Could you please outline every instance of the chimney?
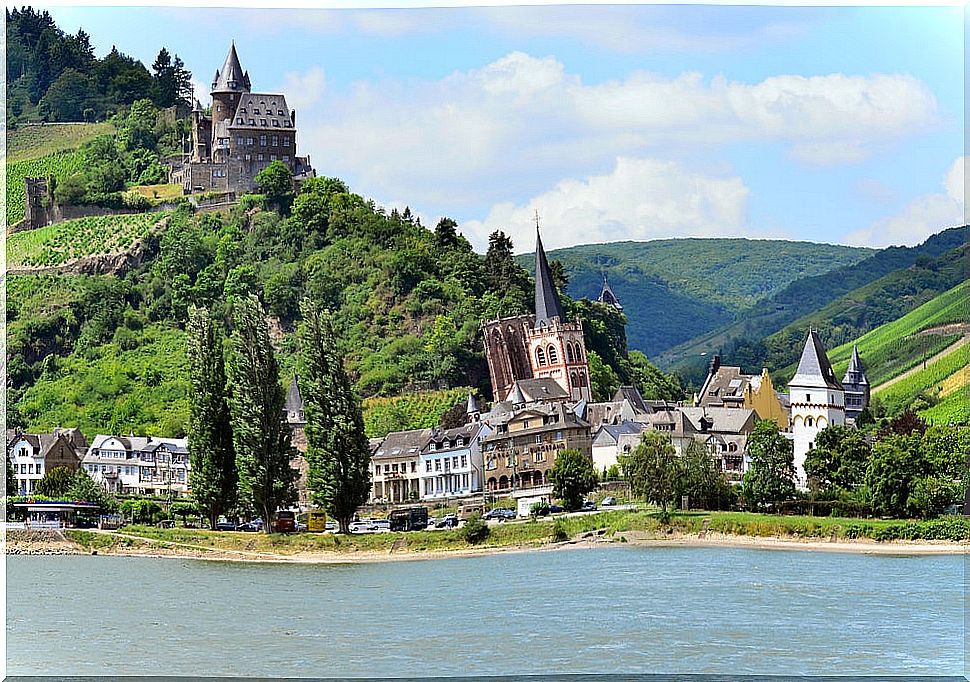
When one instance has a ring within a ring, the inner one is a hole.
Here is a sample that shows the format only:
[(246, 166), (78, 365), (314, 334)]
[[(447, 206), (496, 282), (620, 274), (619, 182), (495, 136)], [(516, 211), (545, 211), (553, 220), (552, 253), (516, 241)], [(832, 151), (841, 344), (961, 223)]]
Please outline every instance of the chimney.
[(713, 374), (717, 372), (721, 365), (721, 360), (719, 354), (715, 354), (712, 358), (710, 365), (710, 374)]
[(295, 109), (290, 111), (291, 120), (291, 124), (294, 128), (295, 127), (296, 117), (296, 113)]

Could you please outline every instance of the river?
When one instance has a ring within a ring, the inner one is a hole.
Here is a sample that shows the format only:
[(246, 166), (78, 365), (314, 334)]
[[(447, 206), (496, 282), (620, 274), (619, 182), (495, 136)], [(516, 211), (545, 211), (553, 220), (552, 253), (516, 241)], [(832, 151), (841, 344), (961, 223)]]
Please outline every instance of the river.
[(604, 673), (963, 674), (964, 657), (964, 557), (959, 555), (910, 557), (729, 548), (613, 547), (567, 551), (502, 554), (470, 558), (343, 565), (254, 564), (132, 557), (62, 556), (7, 556), (7, 672), (11, 675), (46, 674), (304, 676), (449, 676), (473, 674)]

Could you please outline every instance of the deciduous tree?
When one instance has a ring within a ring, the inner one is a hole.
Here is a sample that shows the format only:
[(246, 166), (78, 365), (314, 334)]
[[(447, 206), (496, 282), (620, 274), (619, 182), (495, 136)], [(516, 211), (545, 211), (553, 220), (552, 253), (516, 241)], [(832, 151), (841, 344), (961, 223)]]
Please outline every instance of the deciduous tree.
[(871, 449), (863, 434), (856, 429), (840, 425), (831, 425), (820, 431), (815, 440), (815, 447), (807, 453), (804, 466), (809, 485), (822, 491), (836, 487), (849, 491), (862, 484), (865, 476), (866, 468)]
[(744, 498), (757, 506), (787, 500), (793, 497), (795, 492), (795, 472), (792, 442), (780, 433), (776, 422), (761, 419), (757, 424), (748, 442), (748, 450), (752, 460), (751, 467), (744, 477)]
[(591, 458), (584, 455), (577, 449), (566, 449), (559, 453), (550, 474), (554, 485), (553, 494), (562, 500), (564, 508), (570, 511), (580, 509), (586, 494), (594, 489), (598, 480), (597, 474)]
[(47, 471), (37, 485), (35, 492), (39, 495), (54, 498), (63, 498), (67, 493), (71, 485), (73, 474), (68, 468), (61, 466), (57, 466)]
[(619, 462), (626, 478), (630, 481), (631, 489), (634, 494), (660, 506), (664, 515), (673, 499), (678, 478), (681, 472), (681, 465), (670, 439), (658, 431), (651, 430), (644, 434), (638, 447), (627, 455), (620, 456)]

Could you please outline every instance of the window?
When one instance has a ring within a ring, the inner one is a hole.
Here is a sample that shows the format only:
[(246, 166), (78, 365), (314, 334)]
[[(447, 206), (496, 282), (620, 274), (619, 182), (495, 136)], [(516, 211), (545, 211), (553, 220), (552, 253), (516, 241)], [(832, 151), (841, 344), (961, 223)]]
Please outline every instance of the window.
[(457, 469), (459, 460), (458, 456), (454, 456), (452, 459), (452, 467)]
[(277, 135), (273, 135), (271, 139), (272, 139), (272, 143), (271, 141), (272, 146), (279, 146), (279, 136)]
[(264, 155), (261, 153), (257, 155), (257, 160), (259, 161), (263, 161), (264, 159)]
[(536, 434), (535, 439), (535, 443), (537, 444), (541, 444), (543, 441), (541, 434)]
[(546, 358), (544, 350), (541, 348), (536, 348), (536, 356), (537, 362), (539, 366), (546, 366)]
[(378, 475), (378, 477), (381, 473), (381, 467), (380, 465), (376, 465), (375, 468), (375, 475)]
[(277, 159), (277, 155), (273, 154), (271, 154), (270, 157), (270, 161), (276, 161)]
[(265, 119), (260, 119), (260, 124), (262, 127), (266, 127), (267, 125), (267, 120)]
[(250, 161), (252, 157), (251, 154), (245, 154), (245, 159), (246, 161)]
[(811, 396), (810, 394), (806, 394), (805, 400), (807, 401), (805, 402), (811, 402)]
[(42, 474), (43, 472), (43, 464), (39, 462), (36, 466), (36, 473), (38, 474)]
[(399, 463), (395, 463), (393, 464), (392, 465), (392, 472), (398, 472), (399, 469), (398, 464)]
[(427, 460), (426, 463), (426, 472), (431, 472), (432, 470), (432, 464), (431, 460)]
[(279, 121), (277, 119), (273, 119), (273, 126), (276, 127), (280, 127)]
[(278, 115), (281, 116), (285, 115), (284, 114), (283, 110), (281, 109), (278, 110)]
[(243, 118), (239, 117), (236, 118), (236, 123), (239, 125), (243, 124)]
[(249, 118), (249, 125), (251, 126), (255, 125), (255, 119), (253, 118)]
[(551, 345), (548, 348), (548, 356), (549, 364), (558, 364), (558, 354), (556, 348)]
[(583, 360), (583, 358), (580, 346), (577, 342), (575, 345), (575, 353), (576, 361), (579, 362)]
[(254, 107), (253, 112), (256, 115), (262, 114), (261, 113), (260, 109)]
[(34, 472), (34, 465), (33, 463), (29, 463), (28, 466), (28, 472), (26, 473), (33, 474)]
[(284, 155), (282, 158), (283, 162), (288, 164), (290, 160), (290, 158), (288, 155)]
[(437, 443), (433, 441), (431, 441), (430, 444), (430, 450), (432, 451), (436, 451), (437, 449)]
[(259, 138), (259, 142), (260, 146), (267, 146), (267, 136), (265, 135), (260, 135)]
[(537, 463), (544, 462), (546, 459), (546, 453), (541, 451), (534, 453), (534, 461)]
[(290, 139), (288, 136), (284, 136), (283, 139), (283, 146), (285, 147), (289, 147), (290, 145)]
[(557, 431), (555, 435), (555, 440), (559, 441), (563, 440), (563, 435), (562, 431)]
[(522, 428), (524, 429), (528, 429), (530, 424), (529, 420), (525, 420), (524, 419)]
[(250, 137), (248, 138), (247, 139), (247, 145), (252, 146), (254, 143), (254, 138)]
[(222, 111), (222, 107), (221, 104), (217, 104), (216, 106), (216, 110), (217, 112), (221, 112)]
[(416, 462), (411, 462), (410, 465), (411, 474), (416, 472)]
[(574, 362), (574, 357), (571, 343), (566, 342), (566, 356), (567, 362), (571, 363)]
[(436, 458), (435, 463), (435, 471), (440, 473), (441, 469), (441, 460)]
[(384, 467), (384, 473), (386, 474), (390, 472), (390, 466), (389, 464), (385, 464)]
[(810, 427), (813, 426), (814, 422), (813, 418), (811, 417), (807, 417), (806, 420), (806, 425)]

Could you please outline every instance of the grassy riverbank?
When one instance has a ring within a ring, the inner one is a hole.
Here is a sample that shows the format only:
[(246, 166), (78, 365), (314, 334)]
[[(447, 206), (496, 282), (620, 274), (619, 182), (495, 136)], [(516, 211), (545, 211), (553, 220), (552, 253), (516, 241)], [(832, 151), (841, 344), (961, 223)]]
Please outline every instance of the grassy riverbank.
[(130, 526), (117, 533), (100, 533), (76, 530), (66, 532), (67, 537), (85, 550), (103, 553), (125, 553), (139, 545), (144, 549), (152, 547), (173, 551), (209, 552), (284, 558), (305, 555), (416, 554), (486, 549), (526, 549), (539, 547), (568, 539), (573, 541), (590, 537), (626, 541), (626, 533), (634, 533), (639, 540), (663, 540), (671, 537), (734, 536), (763, 539), (841, 542), (940, 541), (963, 543), (970, 541), (970, 520), (959, 518), (919, 521), (870, 520), (822, 517), (768, 515), (734, 512), (695, 512), (673, 513), (667, 523), (662, 523), (655, 512), (619, 510), (551, 519), (491, 525), (489, 536), (479, 544), (468, 543), (461, 530), (450, 530), (352, 535), (315, 534), (267, 535), (259, 533), (218, 532), (188, 529), (161, 529), (145, 526)]

